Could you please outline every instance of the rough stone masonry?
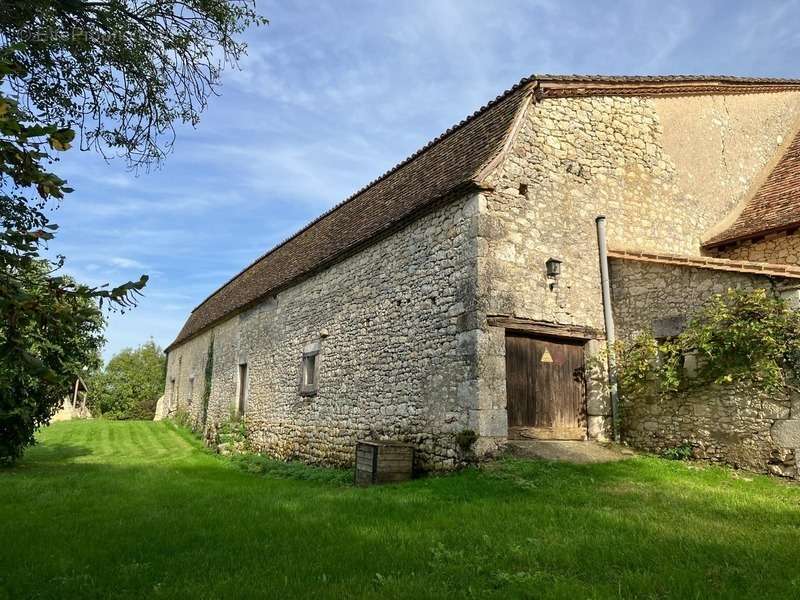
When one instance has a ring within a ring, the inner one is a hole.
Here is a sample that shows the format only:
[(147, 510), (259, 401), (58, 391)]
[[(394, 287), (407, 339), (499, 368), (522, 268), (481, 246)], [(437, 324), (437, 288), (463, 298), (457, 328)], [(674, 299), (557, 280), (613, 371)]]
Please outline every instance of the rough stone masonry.
[[(753, 386), (738, 384), (712, 386), (662, 398), (656, 393), (624, 398), (622, 405), (624, 437), (631, 445), (660, 454), (684, 446), (690, 447), (694, 457), (752, 470), (790, 477), (798, 477), (796, 456), (800, 447), (800, 394), (786, 390), (783, 394), (768, 393)], [(747, 291), (767, 289), (790, 298), (798, 296), (796, 286), (781, 284), (763, 275), (622, 260), (614, 260), (612, 266), (615, 317), (622, 337), (629, 338), (639, 332), (649, 330), (657, 336), (669, 337), (677, 333), (670, 324), (690, 318), (711, 294), (724, 294), (728, 289)], [(688, 356), (686, 368), (692, 368), (694, 357)]]

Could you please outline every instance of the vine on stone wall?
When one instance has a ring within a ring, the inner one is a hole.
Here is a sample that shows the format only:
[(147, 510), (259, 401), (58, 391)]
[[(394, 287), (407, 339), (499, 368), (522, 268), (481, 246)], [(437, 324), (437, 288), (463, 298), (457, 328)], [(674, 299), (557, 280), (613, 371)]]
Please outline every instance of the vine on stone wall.
[(724, 294), (717, 294), (711, 297), (691, 319), (685, 330), (674, 338), (659, 342), (647, 331), (617, 345), (616, 352), (620, 391), (624, 395), (636, 395), (656, 389), (661, 395), (669, 395), (680, 390), (717, 384), (748, 382), (765, 391), (777, 391), (789, 386), (800, 366), (800, 315), (783, 300), (764, 290), (748, 292), (729, 290)]
[(213, 375), (214, 347), (214, 338), (212, 333), (209, 343), (204, 373), (204, 384), (202, 400), (201, 427), (201, 431), (204, 431), (206, 427)]

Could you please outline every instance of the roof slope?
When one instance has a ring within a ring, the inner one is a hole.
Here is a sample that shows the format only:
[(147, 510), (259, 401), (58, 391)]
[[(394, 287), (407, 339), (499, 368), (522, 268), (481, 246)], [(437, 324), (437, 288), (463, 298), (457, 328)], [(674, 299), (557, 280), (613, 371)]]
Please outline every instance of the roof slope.
[(440, 198), (469, 184), (476, 176), (502, 149), (517, 113), (527, 94), (527, 87), (520, 84), (444, 134), (380, 178), (311, 223), (291, 238), (274, 248), (221, 287), (194, 310), (170, 348), (196, 334), (228, 315), (247, 306), (301, 276), (314, 270), (372, 238)]
[(706, 241), (703, 247), (713, 247), (770, 233), (800, 227), (800, 132), (793, 140), (777, 164), (757, 191), (747, 202), (739, 215), (727, 229)]
[(169, 349), (307, 274), (321, 268), (379, 235), (445, 196), (478, 181), (484, 168), (500, 154), (529, 91), (535, 90), (538, 98), (584, 95), (639, 95), (731, 93), (746, 93), (800, 89), (800, 80), (704, 76), (627, 76), (533, 75), (524, 79), (478, 111), (431, 142), (416, 153), (261, 257), (231, 279), (195, 308)]

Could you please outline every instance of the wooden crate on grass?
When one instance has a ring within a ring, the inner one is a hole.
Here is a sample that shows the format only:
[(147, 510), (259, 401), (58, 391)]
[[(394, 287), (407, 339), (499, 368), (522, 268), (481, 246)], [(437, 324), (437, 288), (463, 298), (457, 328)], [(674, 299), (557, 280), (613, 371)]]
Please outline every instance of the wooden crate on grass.
[(368, 485), (403, 481), (411, 479), (413, 474), (413, 466), (414, 448), (412, 444), (396, 441), (374, 441), (358, 440), (356, 447), (356, 463), (354, 481), (356, 485)]

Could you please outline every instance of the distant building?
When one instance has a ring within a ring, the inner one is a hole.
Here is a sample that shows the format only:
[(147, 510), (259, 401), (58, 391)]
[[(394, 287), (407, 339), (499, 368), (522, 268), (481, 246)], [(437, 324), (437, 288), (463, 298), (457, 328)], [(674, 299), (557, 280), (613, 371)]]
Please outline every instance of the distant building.
[(51, 421), (62, 421), (67, 420), (92, 418), (91, 413), (86, 403), (86, 397), (88, 390), (82, 378), (77, 377), (70, 395), (65, 396), (62, 407), (52, 416)]
[[(332, 464), (351, 464), (356, 438), (396, 438), (415, 444), (421, 467), (446, 468), (459, 461), (458, 433), (473, 430), (478, 455), (497, 450), (511, 438), (601, 439), (609, 435), (610, 407), (605, 393), (584, 377), (586, 358), (603, 346), (604, 329), (595, 217), (607, 216), (614, 314), (620, 336), (640, 329), (673, 330), (715, 290), (765, 288), (791, 296), (799, 282), (800, 248), (800, 81), (719, 77), (622, 77), (534, 76), (523, 81), (255, 261), (194, 309), (169, 350), (164, 412), (182, 407), (207, 426), (244, 414), (251, 443), (271, 455)], [(735, 398), (736, 415), (690, 408), (681, 417), (629, 410), (628, 439), (651, 449), (688, 437), (701, 441), (709, 456), (732, 462), (748, 446), (756, 469), (764, 466), (770, 451), (788, 452), (784, 437), (770, 437), (775, 425), (794, 431), (800, 415)], [(207, 406), (202, 398), (208, 357), (213, 360)]]

